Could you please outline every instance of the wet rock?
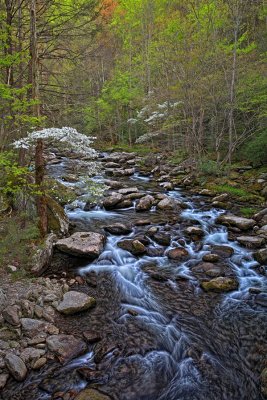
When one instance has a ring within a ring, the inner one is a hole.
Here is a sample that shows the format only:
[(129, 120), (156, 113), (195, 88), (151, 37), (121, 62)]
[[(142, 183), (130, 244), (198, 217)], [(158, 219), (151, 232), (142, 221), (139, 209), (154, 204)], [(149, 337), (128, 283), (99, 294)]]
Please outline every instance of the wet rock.
[(260, 227), (256, 232), (257, 235), (260, 235), (267, 239), (267, 225), (264, 225)]
[(252, 219), (249, 219), (228, 214), (224, 214), (224, 215), (219, 216), (216, 221), (216, 222), (227, 226), (231, 226), (239, 228), (241, 230), (248, 230), (252, 228), (256, 225), (256, 221)]
[(89, 343), (95, 343), (101, 340), (102, 339), (100, 335), (98, 335), (100, 334), (94, 331), (86, 330), (88, 331), (84, 331), (83, 334), (84, 339)]
[(238, 238), (237, 236), (237, 241), (242, 245), (248, 248), (260, 248), (265, 243), (265, 239), (261, 237), (257, 236), (239, 236)]
[(116, 181), (105, 179), (104, 182), (104, 184), (108, 186), (112, 189), (121, 189), (123, 187), (123, 183), (118, 181)]
[(83, 340), (76, 337), (72, 335), (67, 335), (62, 334), (58, 335), (53, 335), (47, 338), (46, 342), (48, 348), (51, 352), (56, 354), (61, 363), (64, 363), (83, 354), (87, 348), (86, 344)]
[(135, 168), (128, 168), (126, 169), (116, 169), (112, 171), (112, 175), (115, 177), (120, 177), (133, 175), (135, 172)]
[(228, 193), (224, 193), (222, 194), (221, 194), (217, 196), (215, 196), (212, 200), (212, 202), (224, 202), (228, 200), (229, 199), (229, 195)]
[(5, 357), (6, 366), (9, 371), (16, 381), (23, 381), (25, 378), (27, 374), (27, 370), (26, 366), (24, 362), (21, 358), (14, 354), (10, 353), (11, 354), (7, 354), (6, 359)]
[(253, 220), (254, 218), (257, 222), (261, 222), (261, 221), (267, 214), (267, 208), (266, 208), (262, 210), (253, 216)]
[(94, 209), (97, 205), (97, 203), (95, 202), (90, 201), (92, 200), (88, 200), (85, 205), (83, 209), (85, 211), (90, 211)]
[(265, 249), (261, 249), (254, 253), (254, 256), (257, 261), (261, 264), (263, 264), (267, 263), (267, 248), (263, 248)]
[(267, 368), (265, 368), (262, 372), (260, 376), (261, 387), (261, 391), (263, 394), (263, 395), (267, 397)]
[(136, 206), (136, 211), (146, 211), (150, 210), (154, 202), (154, 197), (150, 195), (147, 195), (142, 198), (141, 198)]
[(120, 189), (118, 192), (123, 195), (126, 195), (139, 192), (138, 188), (136, 187), (127, 187), (129, 188)]
[(175, 210), (179, 209), (179, 206), (177, 202), (173, 199), (169, 198), (166, 198), (162, 200), (156, 205), (157, 209), (162, 210)]
[(69, 221), (63, 207), (53, 199), (49, 196), (46, 196), (47, 211), (48, 223), (48, 230), (54, 233), (59, 233), (65, 236), (68, 232), (69, 226)]
[(145, 246), (139, 240), (135, 240), (127, 239), (125, 240), (119, 241), (117, 245), (124, 250), (125, 250), (133, 254), (134, 255), (140, 255), (146, 253), (147, 250)]
[(33, 361), (32, 368), (32, 369), (37, 370), (41, 369), (47, 362), (47, 358), (46, 357), (42, 357), (40, 358), (34, 362)]
[(200, 227), (192, 226), (191, 227), (187, 227), (184, 232), (186, 236), (188, 236), (192, 238), (194, 240), (198, 240), (204, 236), (204, 232), (203, 231)]
[(75, 400), (112, 400), (112, 398), (111, 397), (107, 395), (102, 393), (95, 389), (89, 388), (90, 389), (85, 389), (80, 392), (75, 398)]
[(165, 190), (172, 190), (173, 188), (173, 184), (170, 182), (163, 182), (159, 185)]
[(43, 244), (41, 248), (39, 248), (33, 257), (33, 265), (34, 265), (31, 270), (32, 273), (36, 275), (40, 275), (42, 273), (47, 269), (51, 262), (53, 254), (53, 247), (54, 243), (56, 240), (56, 235), (54, 234), (49, 234), (45, 239)]
[(165, 246), (169, 246), (171, 242), (171, 235), (169, 233), (163, 232), (157, 232), (153, 237), (154, 240), (159, 244)]
[(3, 289), (0, 288), (0, 312), (6, 307), (7, 303), (7, 298), (5, 292), (4, 293)]
[(110, 169), (119, 168), (120, 166), (120, 164), (118, 163), (112, 162), (109, 162), (105, 163), (105, 168), (112, 168)]
[(114, 208), (117, 204), (123, 200), (123, 195), (119, 193), (113, 192), (110, 196), (106, 197), (103, 201), (103, 205), (105, 209), (109, 210)]
[(214, 196), (214, 192), (208, 189), (204, 189), (200, 191), (199, 194), (205, 196), (213, 197)]
[(212, 251), (213, 251), (218, 255), (223, 258), (227, 258), (231, 257), (234, 253), (234, 249), (232, 247), (224, 245), (216, 245), (212, 246)]
[(132, 229), (131, 227), (125, 224), (121, 223), (115, 223), (115, 224), (107, 226), (104, 229), (108, 232), (115, 235), (125, 235), (131, 233)]
[(65, 293), (63, 297), (63, 301), (58, 305), (57, 310), (57, 311), (66, 315), (69, 315), (77, 313), (83, 311), (88, 310), (88, 309), (93, 307), (96, 303), (95, 299), (92, 297), (90, 297), (84, 293), (80, 292), (72, 291), (68, 291), (70, 292)]
[(128, 208), (132, 206), (132, 201), (129, 199), (124, 199), (124, 200), (117, 204), (114, 208), (117, 209), (121, 209)]
[(264, 307), (267, 307), (267, 293), (259, 293), (256, 297), (255, 299), (255, 303)]
[(4, 320), (8, 323), (13, 326), (19, 326), (20, 324), (20, 307), (16, 305), (12, 305), (5, 308), (2, 313)]
[(203, 261), (208, 262), (214, 263), (218, 262), (220, 258), (218, 254), (210, 253), (205, 255), (204, 255), (202, 259)]
[(202, 282), (201, 281), (201, 286), (205, 291), (224, 292), (232, 291), (238, 289), (238, 282), (233, 278), (222, 277), (218, 277), (216, 278), (211, 280), (207, 282), (206, 281)]
[(52, 324), (45, 321), (38, 320), (27, 318), (22, 318), (21, 320), (22, 330), (28, 337), (32, 338), (37, 335), (41, 332), (47, 332), (53, 334), (59, 333), (58, 332), (58, 328), (57, 328), (53, 325)]
[(34, 360), (34, 362), (40, 358), (45, 354), (45, 350), (35, 348), (31, 347), (28, 347), (21, 352), (20, 356), (22, 360), (26, 363), (27, 363), (30, 361)]
[(4, 388), (6, 384), (9, 377), (9, 374), (5, 373), (1, 373), (3, 374), (0, 374), (0, 390)]
[(135, 220), (135, 225), (138, 226), (143, 226), (150, 225), (151, 223), (151, 221), (147, 219), (140, 219), (136, 221)]
[(164, 255), (165, 249), (162, 247), (149, 247), (147, 250), (147, 255), (151, 257), (160, 257)]
[(176, 248), (169, 250), (167, 254), (168, 258), (173, 259), (171, 260), (183, 261), (187, 259), (189, 255), (188, 251), (185, 248), (179, 247), (177, 248)]
[(213, 263), (207, 262), (203, 262), (199, 264), (195, 267), (193, 268), (194, 271), (194, 268), (198, 271), (202, 271), (208, 276), (213, 278), (218, 277), (220, 277), (222, 274), (222, 269), (218, 266), (214, 265)]
[(103, 249), (105, 241), (105, 236), (95, 232), (77, 232), (68, 238), (60, 240), (56, 242), (56, 246), (59, 250), (63, 252), (71, 255), (93, 259), (98, 257), (101, 253)]

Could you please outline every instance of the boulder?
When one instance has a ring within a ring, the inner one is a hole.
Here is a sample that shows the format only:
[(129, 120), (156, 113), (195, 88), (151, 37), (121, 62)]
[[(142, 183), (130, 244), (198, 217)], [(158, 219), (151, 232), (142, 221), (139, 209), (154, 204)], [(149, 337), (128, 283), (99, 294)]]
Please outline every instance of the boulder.
[(169, 246), (171, 242), (171, 235), (169, 233), (163, 232), (158, 232), (153, 235), (153, 238), (155, 241), (157, 243), (164, 246)]
[(19, 313), (20, 311), (20, 307), (17, 305), (9, 305), (11, 306), (7, 306), (2, 312), (3, 317), (6, 322), (13, 326), (19, 326), (20, 324), (20, 317)]
[(9, 371), (16, 381), (23, 381), (25, 378), (27, 374), (27, 370), (26, 366), (24, 362), (21, 358), (14, 354), (10, 353), (11, 354), (7, 354), (5, 360), (6, 366)]
[(70, 361), (72, 359), (77, 357), (81, 355), (86, 351), (87, 347), (85, 342), (81, 339), (71, 335), (59, 334), (61, 335), (53, 335), (47, 338), (46, 343), (49, 351), (56, 354), (60, 362), (63, 363)]
[(31, 361), (36, 361), (44, 355), (46, 351), (44, 349), (40, 349), (32, 347), (28, 347), (22, 351), (20, 355), (21, 359), (26, 363), (30, 362)]
[(113, 223), (115, 224), (104, 227), (105, 230), (110, 233), (116, 235), (125, 235), (131, 233), (132, 229), (131, 227), (125, 224), (121, 223)]
[(73, 291), (68, 291), (70, 292), (65, 293), (63, 297), (63, 301), (59, 303), (57, 307), (57, 311), (66, 315), (69, 315), (77, 313), (81, 311), (87, 310), (95, 305), (96, 302), (94, 298), (87, 295), (85, 293)]
[(201, 282), (201, 287), (206, 291), (223, 292), (227, 292), (232, 291), (238, 289), (238, 283), (235, 278), (222, 277), (218, 277), (208, 281)]
[(233, 215), (227, 214), (223, 214), (225, 215), (222, 215), (217, 218), (216, 222), (226, 226), (235, 227), (241, 230), (248, 230), (252, 228), (256, 225), (256, 221), (252, 219), (249, 219)]
[(212, 247), (212, 251), (213, 251), (219, 256), (222, 258), (227, 258), (231, 257), (234, 253), (234, 249), (230, 246), (224, 245), (213, 245)]
[(187, 259), (189, 255), (188, 251), (184, 248), (182, 247), (179, 247), (169, 250), (167, 254), (168, 258), (173, 259), (171, 260), (183, 261)]
[(172, 190), (173, 188), (173, 184), (170, 182), (162, 182), (160, 185), (163, 189), (169, 191), (167, 190)]
[(122, 201), (123, 197), (123, 195), (119, 193), (113, 192), (110, 196), (106, 197), (103, 201), (103, 204), (104, 208), (108, 210), (114, 208), (114, 206), (118, 204), (118, 203)]
[(35, 254), (34, 254), (32, 263), (33, 265), (31, 272), (36, 275), (39, 275), (45, 271), (48, 267), (49, 266), (52, 259), (53, 253), (53, 246), (56, 239), (56, 235), (54, 234), (50, 234), (45, 238), (44, 242), (41, 247), (39, 247)]
[(118, 192), (123, 195), (126, 195), (139, 192), (138, 188), (136, 187), (127, 187), (129, 188), (124, 188), (119, 190)]
[(113, 399), (109, 396), (98, 391), (98, 390), (90, 388), (82, 390), (74, 400), (111, 400)]
[(4, 388), (6, 384), (9, 377), (9, 374), (5, 373), (1, 373), (0, 376), (0, 390)]
[(143, 244), (138, 240), (127, 239), (120, 241), (117, 245), (124, 250), (125, 250), (133, 254), (134, 255), (140, 255), (146, 253), (147, 250), (144, 244)]
[(63, 207), (53, 199), (49, 196), (46, 196), (47, 211), (48, 221), (48, 229), (50, 232), (57, 233), (64, 235), (68, 234), (69, 225), (69, 221)]
[(261, 391), (263, 395), (267, 397), (267, 368), (265, 368), (262, 372), (260, 376), (261, 387)]
[(257, 235), (260, 235), (264, 237), (265, 238), (267, 238), (267, 225), (264, 225), (260, 227), (256, 232)]
[(264, 249), (261, 249), (254, 253), (254, 256), (257, 261), (261, 264), (263, 264), (267, 263), (267, 248), (262, 248)]
[(267, 293), (260, 293), (258, 294), (257, 294), (255, 299), (255, 303), (264, 307), (267, 307)]
[(61, 251), (68, 254), (75, 256), (87, 258), (92, 259), (97, 258), (101, 253), (103, 249), (105, 241), (105, 236), (101, 234), (94, 232), (77, 232), (68, 238), (62, 239), (56, 242), (56, 247)]
[(24, 334), (31, 338), (32, 338), (37, 335), (41, 332), (44, 333), (57, 334), (59, 330), (53, 324), (49, 323), (46, 321), (39, 320), (28, 318), (22, 318), (21, 320), (22, 330)]
[(122, 183), (118, 181), (116, 181), (105, 179), (104, 182), (104, 184), (108, 186), (112, 189), (119, 189), (123, 187), (123, 183)]
[(125, 199), (123, 200), (117, 204), (114, 208), (117, 209), (121, 209), (128, 208), (132, 206), (132, 201), (129, 199)]
[(204, 234), (203, 230), (200, 227), (192, 226), (191, 227), (187, 227), (184, 232), (186, 236), (188, 236), (192, 238), (194, 240), (198, 240), (205, 235)]
[(265, 239), (259, 236), (239, 236), (238, 238), (237, 236), (237, 241), (242, 245), (248, 248), (260, 248), (265, 243)]
[(225, 193), (218, 195), (214, 197), (211, 201), (214, 202), (219, 203), (227, 201), (229, 199), (229, 195), (228, 193)]
[(202, 259), (203, 261), (208, 262), (214, 263), (219, 261), (220, 258), (218, 254), (210, 253), (205, 255), (204, 255)]
[(162, 210), (176, 210), (180, 208), (179, 204), (173, 199), (171, 198), (166, 198), (162, 200), (156, 205), (157, 209)]
[(141, 198), (136, 206), (136, 211), (146, 211), (150, 210), (153, 204), (154, 200), (155, 200), (153, 196), (149, 195), (147, 195)]
[(4, 293), (3, 289), (0, 288), (0, 312), (6, 307), (7, 303), (7, 298), (5, 292)]

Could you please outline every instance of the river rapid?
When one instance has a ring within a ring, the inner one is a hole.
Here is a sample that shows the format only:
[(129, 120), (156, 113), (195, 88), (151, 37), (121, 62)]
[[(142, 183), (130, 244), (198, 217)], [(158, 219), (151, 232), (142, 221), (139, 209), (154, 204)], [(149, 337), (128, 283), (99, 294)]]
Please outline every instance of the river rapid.
[[(57, 398), (54, 393), (69, 393), (81, 390), (88, 385), (95, 387), (115, 400), (264, 400), (260, 390), (259, 376), (265, 365), (267, 345), (267, 309), (254, 301), (256, 293), (267, 290), (267, 279), (259, 270), (251, 251), (241, 246), (229, 236), (227, 229), (214, 221), (224, 210), (212, 208), (205, 197), (184, 193), (179, 187), (165, 193), (170, 197), (181, 201), (185, 206), (180, 215), (153, 209), (142, 213), (137, 213), (134, 206), (125, 209), (108, 211), (98, 206), (90, 211), (84, 211), (84, 194), (75, 205), (66, 209), (74, 230), (103, 232), (103, 227), (119, 222), (133, 225), (131, 234), (121, 236), (108, 234), (104, 250), (98, 259), (92, 262), (72, 258), (64, 263), (56, 257), (48, 273), (59, 276), (62, 272), (83, 278), (80, 289), (96, 298), (97, 306), (88, 312), (66, 317), (60, 316), (59, 321), (64, 328), (65, 333), (81, 335), (86, 331), (95, 333), (101, 340), (88, 346), (88, 353), (64, 366), (52, 362), (38, 372), (33, 372), (25, 382), (8, 388), (5, 399), (43, 400)], [(239, 288), (228, 293), (205, 292), (199, 284), (204, 277), (197, 267), (205, 255), (212, 252), (215, 246), (230, 246), (235, 252), (229, 257), (223, 257), (219, 264), (226, 270), (228, 275), (236, 277)], [(121, 239), (146, 236), (149, 247), (154, 249), (154, 255), (134, 256), (116, 245)], [(137, 173), (130, 177), (121, 179), (129, 187), (135, 186), (149, 194), (162, 191), (152, 178)], [(171, 237), (169, 246), (165, 246), (163, 254), (156, 251), (163, 247), (147, 235), (148, 228), (155, 227)], [(167, 251), (181, 245), (186, 249), (191, 257), (180, 262), (167, 258)], [(199, 226), (205, 235), (197, 242), (184, 235), (184, 229), (189, 226)], [(69, 164), (65, 162), (50, 169), (59, 176)], [(140, 219), (150, 220), (150, 225), (140, 225)]]

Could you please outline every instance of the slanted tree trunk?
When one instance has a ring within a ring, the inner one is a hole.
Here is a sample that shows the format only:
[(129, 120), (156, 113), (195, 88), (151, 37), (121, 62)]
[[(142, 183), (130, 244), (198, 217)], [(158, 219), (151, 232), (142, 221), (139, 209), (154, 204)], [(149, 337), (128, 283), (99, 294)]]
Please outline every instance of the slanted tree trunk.
[[(42, 139), (38, 139), (37, 141), (35, 153), (35, 182), (41, 192), (43, 192), (43, 186), (45, 171), (45, 164), (43, 152), (44, 152), (44, 144)], [(37, 198), (37, 208), (39, 219), (39, 223), (40, 233), (43, 238), (46, 235), (48, 230), (47, 211), (46, 197), (44, 193), (41, 193)]]

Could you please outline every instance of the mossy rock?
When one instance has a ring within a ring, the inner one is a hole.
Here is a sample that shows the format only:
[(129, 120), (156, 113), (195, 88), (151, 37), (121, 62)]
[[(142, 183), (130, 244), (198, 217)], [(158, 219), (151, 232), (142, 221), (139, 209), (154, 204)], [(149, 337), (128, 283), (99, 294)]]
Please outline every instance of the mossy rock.
[(62, 206), (49, 196), (46, 196), (47, 211), (48, 217), (48, 230), (49, 232), (58, 233), (65, 235), (68, 231), (69, 225), (69, 221), (67, 216)]
[(223, 292), (227, 292), (232, 291), (238, 289), (238, 282), (233, 278), (221, 277), (217, 277), (217, 278), (207, 281), (201, 282), (201, 287), (206, 291)]
[(75, 400), (112, 400), (112, 398), (111, 397), (100, 392), (94, 389), (89, 389), (91, 388), (83, 390), (75, 397)]
[(56, 201), (63, 206), (72, 202), (76, 200), (77, 196), (74, 189), (63, 184), (57, 181), (52, 179), (48, 179), (47, 181), (46, 179), (46, 184), (49, 189), (49, 193), (52, 198)]

